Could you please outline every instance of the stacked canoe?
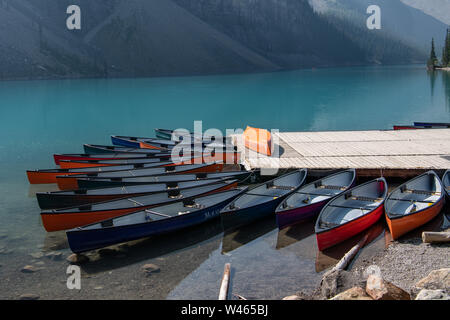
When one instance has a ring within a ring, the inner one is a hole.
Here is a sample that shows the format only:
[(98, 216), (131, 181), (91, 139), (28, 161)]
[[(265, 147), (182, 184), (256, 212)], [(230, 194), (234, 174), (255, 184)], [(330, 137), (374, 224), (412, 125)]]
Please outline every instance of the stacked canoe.
[[(382, 177), (357, 185), (356, 169), (347, 169), (307, 183), (308, 169), (293, 170), (257, 185), (244, 186), (262, 178), (257, 170), (228, 170), (226, 164), (239, 165), (240, 156), (228, 138), (212, 141), (189, 133), (181, 134), (171, 130), (155, 129), (157, 138), (149, 138), (125, 136), (111, 136), (113, 146), (85, 144), (83, 154), (54, 154), (54, 161), (60, 168), (27, 171), (30, 183), (57, 183), (61, 191), (36, 193), (43, 225), (48, 232), (66, 230), (71, 250), (77, 253), (100, 248), (109, 245), (182, 229), (220, 216), (225, 229), (242, 226), (268, 216), (275, 216), (279, 229), (309, 220), (314, 220), (318, 250), (324, 250), (367, 230), (384, 216), (394, 240), (428, 222), (440, 213), (445, 203), (445, 198), (450, 192), (450, 171), (446, 172), (442, 179), (433, 171), (427, 172), (401, 185), (389, 194), (387, 181)], [(247, 148), (270, 155), (271, 136), (266, 132), (260, 130), (254, 133), (254, 128), (248, 127), (247, 132)]]
[[(239, 195), (248, 189), (241, 184), (255, 180), (259, 174), (258, 170), (245, 171), (240, 164), (240, 155), (234, 146), (229, 144), (229, 139), (200, 139), (199, 136), (177, 135), (172, 130), (156, 129), (158, 134), (167, 133), (163, 138), (151, 138), (124, 136), (111, 136), (112, 145), (85, 144), (83, 154), (54, 154), (54, 162), (60, 168), (27, 171), (28, 180), (32, 184), (56, 183), (61, 191), (36, 193), (36, 197), (41, 210), (41, 217), (44, 227), (48, 232), (66, 230), (71, 248), (75, 253), (115, 243), (175, 230), (200, 223), (218, 216), (221, 209)], [(87, 236), (79, 230), (91, 230)], [(80, 241), (77, 235), (83, 235)]]

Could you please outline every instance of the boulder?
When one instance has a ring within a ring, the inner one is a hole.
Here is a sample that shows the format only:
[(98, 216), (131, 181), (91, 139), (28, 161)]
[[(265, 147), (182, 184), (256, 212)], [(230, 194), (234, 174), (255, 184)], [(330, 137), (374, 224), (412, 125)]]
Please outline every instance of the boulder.
[(329, 300), (373, 300), (366, 292), (363, 288), (359, 287), (354, 287), (340, 293)]
[(415, 286), (418, 290), (425, 289), (434, 290), (441, 289), (446, 290), (450, 290), (450, 268), (444, 268), (442, 269), (434, 270), (427, 276), (416, 283)]
[(370, 296), (375, 300), (411, 300), (409, 293), (391, 283), (384, 280), (379, 275), (371, 274), (368, 278), (366, 284), (366, 293)]
[(435, 290), (422, 289), (418, 294), (415, 300), (450, 300), (450, 296), (446, 291), (441, 289)]

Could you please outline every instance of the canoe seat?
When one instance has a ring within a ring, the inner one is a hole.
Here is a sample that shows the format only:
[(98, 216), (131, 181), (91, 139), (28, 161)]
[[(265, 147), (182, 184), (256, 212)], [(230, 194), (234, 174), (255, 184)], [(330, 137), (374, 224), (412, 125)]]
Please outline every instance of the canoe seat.
[(290, 191), (295, 189), (295, 187), (289, 186), (282, 186), (274, 185), (270, 188), (284, 190), (288, 190)]
[(346, 190), (346, 187), (344, 186), (327, 185), (321, 185), (317, 188), (327, 189), (338, 190)]
[(441, 192), (436, 192), (425, 190), (420, 190), (408, 189), (405, 187), (404, 187), (399, 190), (403, 193), (411, 193), (425, 195), (441, 195)]
[(349, 199), (362, 201), (369, 202), (378, 202), (383, 200), (383, 198), (375, 198), (359, 196), (352, 196), (348, 198), (351, 198)]
[(426, 200), (420, 200), (412, 199), (414, 200), (407, 199), (403, 199), (391, 198), (388, 200), (398, 201), (411, 202), (415, 203), (413, 202), (425, 203), (432, 204), (436, 202), (438, 201), (434, 199)]

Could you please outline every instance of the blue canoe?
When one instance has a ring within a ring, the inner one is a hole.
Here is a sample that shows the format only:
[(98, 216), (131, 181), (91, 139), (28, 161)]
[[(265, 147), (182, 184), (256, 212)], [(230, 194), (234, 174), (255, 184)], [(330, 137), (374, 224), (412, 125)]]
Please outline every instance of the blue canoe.
[(448, 197), (450, 197), (450, 170), (447, 170), (444, 175), (442, 180), (444, 188)]
[(232, 228), (244, 225), (253, 221), (275, 213), (277, 206), (288, 196), (300, 188), (307, 176), (307, 169), (301, 169), (281, 176), (265, 183), (261, 184), (245, 193), (224, 208), (221, 212), (221, 218), (224, 229)]
[(97, 249), (115, 244), (147, 237), (158, 234), (171, 232), (202, 223), (219, 216), (220, 210), (224, 207), (231, 201), (248, 190), (248, 187), (240, 187), (235, 189), (213, 194), (177, 202), (172, 204), (159, 206), (154, 208), (133, 213), (86, 226), (68, 230), (66, 233), (70, 248), (73, 252), (78, 253)]

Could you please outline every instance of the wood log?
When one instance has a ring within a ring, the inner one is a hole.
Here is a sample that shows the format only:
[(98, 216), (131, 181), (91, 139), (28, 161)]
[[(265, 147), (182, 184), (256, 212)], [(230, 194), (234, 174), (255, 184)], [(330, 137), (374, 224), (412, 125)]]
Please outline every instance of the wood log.
[(450, 242), (450, 232), (423, 232), (422, 235), (422, 239), (424, 243), (437, 243)]
[(353, 258), (365, 244), (368, 238), (368, 234), (366, 234), (355, 246), (351, 248), (335, 266), (332, 270), (344, 270), (349, 263), (350, 263)]
[(226, 263), (224, 268), (224, 272), (222, 280), (220, 289), (219, 296), (218, 300), (227, 300), (228, 296), (228, 292), (230, 275), (230, 263)]

